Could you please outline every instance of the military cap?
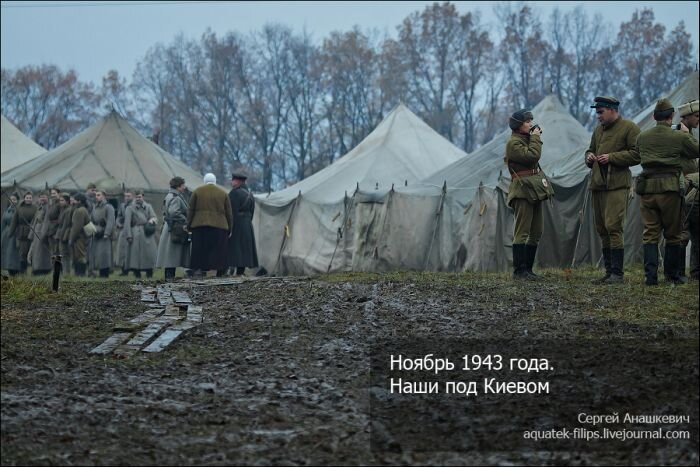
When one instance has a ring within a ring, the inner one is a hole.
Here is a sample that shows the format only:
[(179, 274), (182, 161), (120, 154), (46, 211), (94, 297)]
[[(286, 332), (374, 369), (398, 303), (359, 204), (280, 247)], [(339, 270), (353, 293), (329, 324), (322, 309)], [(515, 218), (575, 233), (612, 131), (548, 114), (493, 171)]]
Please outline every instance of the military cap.
[(236, 179), (245, 180), (249, 177), (244, 173), (240, 171), (232, 173), (232, 180)]
[(607, 96), (597, 96), (594, 100), (594, 104), (590, 106), (592, 108), (605, 107), (617, 110), (619, 108), (620, 102), (613, 97)]
[(518, 129), (525, 121), (534, 119), (532, 112), (526, 109), (520, 109), (512, 114), (509, 120), (509, 127), (513, 130)]
[(670, 110), (673, 111), (674, 109), (673, 103), (667, 98), (663, 98), (658, 100), (656, 105), (654, 109), (654, 113), (659, 113)]
[(95, 189), (97, 188), (96, 184), (92, 182), (87, 185), (87, 189)]
[(681, 118), (691, 114), (696, 113), (700, 110), (700, 101), (696, 99), (697, 100), (690, 101), (679, 106), (678, 112)]

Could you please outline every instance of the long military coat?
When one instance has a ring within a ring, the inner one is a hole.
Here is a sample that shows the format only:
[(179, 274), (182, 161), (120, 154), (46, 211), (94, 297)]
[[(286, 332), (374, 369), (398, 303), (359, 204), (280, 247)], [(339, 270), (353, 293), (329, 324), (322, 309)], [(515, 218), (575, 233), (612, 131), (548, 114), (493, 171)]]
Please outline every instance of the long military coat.
[(229, 194), (233, 218), (233, 226), (231, 238), (229, 239), (228, 252), (228, 265), (231, 267), (246, 267), (251, 268), (258, 267), (258, 260), (252, 221), (255, 205), (254, 198), (244, 183), (237, 188), (232, 189)]
[(185, 224), (187, 220), (188, 205), (184, 198), (177, 190), (171, 189), (164, 199), (163, 208), (163, 216), (164, 220), (161, 233), (156, 264), (156, 267), (170, 268), (183, 267), (189, 267), (190, 243), (174, 243), (171, 239), (170, 228), (165, 219), (171, 219)]
[(128, 245), (127, 261), (126, 268), (135, 270), (150, 269), (154, 268), (156, 263), (157, 249), (156, 238), (155, 234), (148, 236), (145, 235), (143, 226), (151, 219), (156, 220), (157, 218), (152, 206), (148, 203), (144, 202), (140, 204), (135, 201), (125, 210), (125, 224), (124, 229), (127, 240), (132, 237), (132, 241)]
[(89, 258), (89, 264), (92, 269), (104, 269), (112, 267), (112, 235), (114, 231), (115, 223), (114, 207), (104, 199), (100, 202), (96, 202), (91, 213), (91, 220), (98, 230), (102, 232), (102, 236), (98, 238), (98, 235), (93, 236), (90, 243)]
[(20, 257), (16, 242), (16, 238), (10, 227), (16, 210), (15, 206), (10, 205), (3, 214), (1, 224), (1, 238), (0, 242), (1, 246), (1, 267), (3, 270), (14, 271), (20, 271)]
[(31, 266), (33, 271), (44, 271), (51, 270), (53, 266), (51, 259), (52, 254), (46, 234), (45, 223), (49, 222), (47, 215), (49, 208), (49, 204), (39, 205), (39, 207), (33, 221), (33, 228), (37, 235), (33, 237), (32, 244), (30, 248), (31, 252)]

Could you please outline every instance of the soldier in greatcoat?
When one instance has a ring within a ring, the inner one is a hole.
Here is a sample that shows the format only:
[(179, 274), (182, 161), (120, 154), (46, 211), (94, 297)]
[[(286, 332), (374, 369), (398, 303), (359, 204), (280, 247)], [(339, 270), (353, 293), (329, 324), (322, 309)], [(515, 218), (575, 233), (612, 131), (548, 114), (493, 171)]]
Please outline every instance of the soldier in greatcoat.
[(90, 221), (90, 216), (87, 209), (87, 198), (83, 193), (78, 193), (72, 196), (74, 204), (71, 219), (71, 226), (69, 236), (69, 245), (72, 250), (72, 259), (76, 276), (85, 276), (87, 270), (88, 252), (87, 254), (88, 242), (88, 236), (84, 228)]
[(99, 271), (99, 277), (108, 278), (112, 264), (112, 238), (115, 222), (114, 208), (106, 199), (107, 193), (103, 190), (97, 190), (95, 196), (95, 203), (91, 215), (91, 221), (96, 227), (96, 231), (91, 241), (89, 253), (90, 253), (89, 263), (91, 268)]
[(19, 194), (15, 192), (9, 196), (10, 202), (2, 217), (1, 239), (0, 243), (1, 247), (1, 269), (6, 270), (12, 276), (18, 274), (21, 269), (19, 251), (17, 247), (16, 236), (10, 229), (20, 198)]
[(121, 268), (120, 276), (127, 276), (129, 271), (127, 265), (128, 243), (124, 228), (126, 209), (133, 201), (133, 193), (131, 189), (126, 189), (124, 193), (124, 200), (120, 205), (116, 217), (117, 241), (115, 259), (115, 266)]
[(157, 220), (155, 212), (150, 204), (144, 201), (143, 190), (135, 190), (134, 194), (135, 196), (134, 202), (126, 209), (124, 229), (128, 244), (127, 263), (127, 269), (134, 271), (135, 277), (141, 278), (141, 271), (145, 271), (147, 277), (151, 279), (156, 262), (157, 250), (155, 231)]
[(35, 233), (33, 237), (28, 258), (30, 261), (33, 275), (41, 275), (48, 274), (52, 269), (51, 252), (45, 227), (48, 220), (47, 215), (49, 208), (49, 199), (47, 191), (42, 191), (39, 196), (39, 202), (38, 209), (33, 220), (32, 226)]
[(12, 221), (10, 228), (10, 232), (15, 236), (20, 259), (20, 272), (25, 274), (28, 264), (28, 256), (31, 243), (35, 235), (31, 228), (32, 223), (38, 208), (33, 202), (33, 195), (31, 191), (27, 191), (23, 197), (23, 201), (19, 204)]
[(232, 189), (229, 193), (229, 197), (232, 211), (233, 223), (232, 233), (228, 243), (228, 263), (232, 274), (243, 275), (246, 268), (258, 268), (258, 259), (252, 222), (255, 206), (255, 198), (246, 185), (247, 175), (241, 172), (232, 173), (231, 185)]
[[(681, 163), (686, 183), (686, 194), (685, 198), (686, 206), (685, 222), (683, 236), (683, 245), (684, 251), (690, 241), (691, 244), (690, 275), (691, 280), (698, 280), (700, 273), (700, 188), (698, 182), (698, 160), (682, 159)], [(697, 129), (700, 119), (700, 103), (697, 99), (678, 106), (680, 117), (679, 129), (686, 127), (693, 138), (692, 130)], [(681, 273), (685, 276), (685, 254), (683, 254), (683, 261)]]
[(58, 245), (58, 251), (61, 256), (62, 270), (64, 274), (68, 274), (72, 271), (71, 250), (68, 245), (70, 230), (70, 222), (72, 214), (72, 208), (70, 195), (67, 193), (61, 193), (59, 196), (59, 207), (58, 228), (54, 237), (54, 238)]
[(164, 275), (166, 280), (174, 279), (177, 267), (187, 268), (189, 264), (190, 248), (189, 236), (186, 228), (188, 204), (183, 195), (186, 189), (185, 180), (181, 177), (174, 177), (170, 182), (170, 189), (163, 202), (163, 224), (159, 242), (156, 266), (164, 268)]

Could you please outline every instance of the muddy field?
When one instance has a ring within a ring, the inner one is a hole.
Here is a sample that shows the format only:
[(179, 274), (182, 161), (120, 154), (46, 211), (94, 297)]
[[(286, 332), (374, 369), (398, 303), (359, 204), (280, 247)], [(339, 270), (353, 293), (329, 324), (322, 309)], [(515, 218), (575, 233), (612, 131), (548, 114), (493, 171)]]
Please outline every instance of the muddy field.
[(626, 284), (616, 287), (589, 285), (590, 273), (549, 272), (545, 283), (515, 284), (503, 274), (432, 274), (336, 275), (313, 278), (247, 280), (240, 284), (220, 286), (191, 285), (187, 290), (194, 303), (203, 307), (204, 322), (159, 354), (141, 354), (125, 359), (88, 354), (111, 334), (113, 326), (146, 310), (131, 282), (68, 281), (57, 295), (41, 294), (29, 298), (17, 295), (9, 280), (2, 284), (2, 464), (354, 464), (595, 464), (698, 465), (697, 441), (626, 453), (577, 451), (510, 451), (506, 445), (499, 452), (416, 452), (406, 445), (397, 450), (370, 450), (372, 431), (369, 414), (369, 346), (378, 339), (425, 338), (434, 340), (475, 338), (480, 339), (564, 338), (569, 339), (652, 339), (697, 338), (698, 329), (698, 286), (643, 288), (640, 270), (627, 275)]

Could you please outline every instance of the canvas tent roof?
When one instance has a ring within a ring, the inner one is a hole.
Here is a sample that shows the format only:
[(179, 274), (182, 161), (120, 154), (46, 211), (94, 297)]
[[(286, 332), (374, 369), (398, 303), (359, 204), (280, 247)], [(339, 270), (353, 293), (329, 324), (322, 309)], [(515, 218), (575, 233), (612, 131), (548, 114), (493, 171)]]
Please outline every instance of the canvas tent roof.
[(319, 202), (335, 202), (344, 198), (346, 191), (350, 196), (359, 185), (360, 190), (388, 190), (393, 186), (402, 186), (406, 183), (411, 184), (417, 181), (464, 156), (466, 154), (435, 131), (412, 112), (404, 104), (399, 104), (369, 135), (352, 150), (329, 166), (309, 177), (283, 190), (273, 193), (265, 199), (266, 204), (285, 204), (297, 197), (300, 191), (305, 198)]
[[(506, 145), (512, 132), (509, 128), (497, 135), (489, 142), (458, 161), (425, 178), (423, 182), (429, 185), (441, 185), (446, 181), (448, 189), (464, 189), (471, 193), (482, 183), (487, 186), (494, 186), (498, 183), (500, 175), (509, 176), (503, 160)], [(549, 95), (532, 109), (536, 123), (540, 124), (543, 130), (543, 145), (541, 165), (550, 176), (552, 171), (557, 171), (556, 167), (561, 159), (570, 154), (572, 150), (590, 141), (590, 134), (568, 111), (555, 95)]]
[(11, 169), (28, 161), (47, 151), (24, 134), (16, 127), (3, 115), (1, 118), (1, 135), (0, 172), (4, 173)]
[(3, 174), (2, 179), (2, 186), (10, 186), (16, 181), (18, 185), (26, 188), (41, 189), (48, 185), (71, 191), (84, 190), (87, 184), (111, 177), (131, 188), (142, 188), (146, 191), (168, 191), (169, 181), (174, 176), (182, 176), (191, 189), (203, 184), (201, 175), (144, 137), (123, 118), (116, 111), (112, 111), (104, 118), (58, 147), (34, 159)]

